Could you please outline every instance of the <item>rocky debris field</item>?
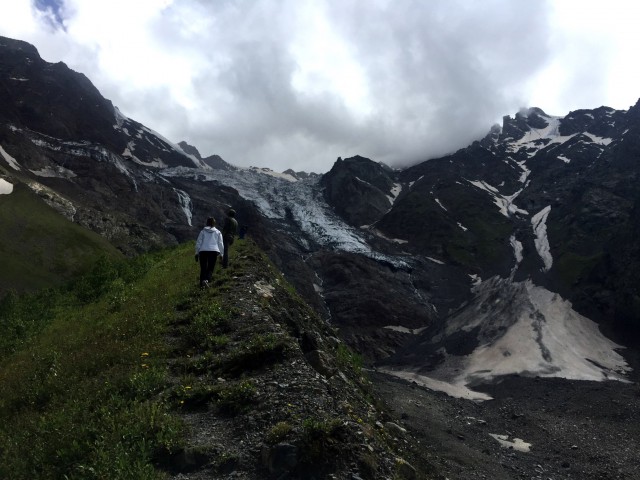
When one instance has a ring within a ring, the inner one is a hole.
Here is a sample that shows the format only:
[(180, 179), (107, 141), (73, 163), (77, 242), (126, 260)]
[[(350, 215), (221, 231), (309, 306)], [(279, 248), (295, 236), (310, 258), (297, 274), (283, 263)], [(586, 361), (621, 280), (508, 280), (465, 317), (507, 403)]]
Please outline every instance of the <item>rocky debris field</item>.
[(415, 436), (425, 458), (449, 480), (489, 479), (494, 480), (528, 479), (543, 480), (579, 479), (583, 480), (638, 479), (640, 470), (640, 389), (637, 383), (572, 381), (561, 379), (528, 378), (515, 376), (506, 378), (500, 383), (476, 388), (492, 396), (493, 400), (478, 403), (451, 397), (381, 373), (372, 372), (371, 377), (378, 391), (401, 420), (400, 424)]
[(176, 308), (176, 318), (168, 339), (173, 348), (170, 366), (175, 387), (166, 393), (186, 426), (186, 441), (180, 449), (159, 455), (156, 463), (174, 479), (381, 479), (427, 479), (428, 464), (412, 464), (414, 442), (410, 440), (405, 429), (393, 421), (372, 394), (372, 385), (363, 375), (360, 358), (354, 354), (336, 337), (336, 333), (310, 309), (250, 242), (238, 242), (234, 260), (229, 269), (216, 271), (210, 288), (194, 291), (190, 298)]

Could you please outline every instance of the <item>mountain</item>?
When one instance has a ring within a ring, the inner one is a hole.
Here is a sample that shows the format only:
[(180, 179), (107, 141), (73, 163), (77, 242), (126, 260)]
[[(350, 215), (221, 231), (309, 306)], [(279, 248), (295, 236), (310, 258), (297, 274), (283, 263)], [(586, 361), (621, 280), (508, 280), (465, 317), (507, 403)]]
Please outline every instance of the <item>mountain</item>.
[[(193, 239), (207, 216), (221, 218), (232, 205), (239, 220), (312, 306), (340, 329), (344, 339), (369, 359), (401, 374), (445, 368), (454, 356), (465, 359), (479, 348), (497, 345), (516, 328), (521, 313), (550, 322), (552, 316), (596, 321), (607, 335), (632, 347), (640, 331), (640, 292), (634, 273), (639, 266), (639, 226), (638, 155), (640, 139), (640, 103), (625, 111), (603, 107), (572, 112), (564, 117), (550, 116), (539, 108), (524, 109), (491, 129), (487, 136), (452, 154), (397, 171), (365, 157), (339, 159), (324, 176), (290, 171), (280, 173), (264, 168), (237, 168), (215, 155), (203, 159), (197, 149), (183, 141), (176, 145), (121, 113), (99, 94), (86, 78), (63, 65), (44, 62), (29, 44), (4, 38), (0, 40), (0, 112), (0, 167), (5, 183), (26, 186), (70, 220), (97, 233), (128, 254)], [(474, 327), (462, 325), (478, 311), (496, 311)], [(570, 375), (570, 369), (548, 360), (546, 367), (557, 376)], [(531, 299), (546, 297), (553, 292), (553, 312)], [(493, 301), (517, 304), (511, 311), (494, 310)], [(618, 361), (599, 371), (627, 371)], [(536, 375), (539, 370), (521, 367), (508, 372)], [(545, 341), (536, 337), (530, 348), (549, 349)], [(468, 387), (476, 383), (471, 370), (467, 379), (455, 381)]]
[[(512, 478), (485, 465), (486, 442), (496, 442), (516, 426), (542, 443), (551, 430), (558, 450), (525, 460), (497, 454), (499, 461), (532, 478), (546, 458), (554, 459), (549, 471), (559, 478), (569, 470), (573, 478), (609, 478), (616, 462), (630, 465), (625, 452), (586, 445), (602, 425), (613, 436), (621, 419), (633, 418), (633, 381), (637, 379), (640, 320), (640, 288), (635, 273), (640, 265), (640, 102), (624, 111), (606, 107), (574, 111), (563, 117), (552, 116), (537, 108), (524, 109), (491, 128), (487, 136), (452, 154), (397, 171), (366, 157), (340, 158), (325, 175), (232, 166), (216, 155), (205, 158), (187, 142), (175, 144), (123, 114), (99, 93), (86, 78), (62, 65), (42, 61), (33, 46), (0, 37), (0, 207), (18, 205), (0, 238), (0, 262), (13, 267), (3, 271), (2, 287), (38, 288), (74, 275), (74, 262), (63, 262), (32, 283), (25, 274), (30, 256), (20, 260), (16, 244), (31, 254), (41, 248), (36, 234), (19, 241), (20, 220), (29, 226), (37, 220), (22, 212), (45, 212), (57, 227), (43, 231), (70, 232), (86, 258), (113, 247), (128, 255), (193, 240), (209, 215), (221, 222), (228, 207), (236, 209), (239, 223), (290, 281), (307, 303), (339, 332), (344, 342), (362, 354), (367, 364), (377, 369), (374, 382), (390, 402), (427, 432), (434, 427), (414, 403), (429, 402), (429, 414), (442, 415), (438, 446), (475, 439), (458, 459), (473, 458), (473, 467), (441, 466), (453, 478), (470, 478), (469, 471), (482, 471), (489, 478)], [(588, 474), (566, 466), (579, 442), (582, 465), (590, 464)], [(619, 397), (625, 399), (608, 418), (593, 407)], [(598, 420), (584, 427), (585, 438), (571, 430), (582, 414)], [(538, 416), (521, 414), (508, 388), (516, 388), (519, 400)], [(480, 413), (494, 420), (501, 431), (484, 432)], [(637, 444), (640, 432), (624, 430), (626, 444)], [(62, 235), (55, 241), (62, 254), (70, 237)], [(568, 404), (578, 404), (575, 416), (566, 417)], [(592, 458), (606, 458), (603, 469), (592, 465)], [(470, 430), (468, 435), (455, 431), (451, 425)], [(286, 322), (287, 310), (282, 309), (278, 322)]]
[(202, 224), (207, 216), (216, 213), (220, 215), (233, 203), (238, 209), (243, 210), (242, 200), (231, 190), (224, 188), (210, 192), (196, 186), (188, 194), (180, 181), (170, 182), (159, 173), (169, 167), (197, 167), (205, 170), (232, 168), (215, 156), (205, 159), (184, 150), (136, 121), (128, 118), (103, 97), (85, 76), (71, 70), (64, 63), (52, 64), (41, 59), (34, 47), (24, 42), (0, 37), (0, 168), (7, 183), (25, 185), (66, 218), (103, 236), (123, 252), (130, 254), (190, 239), (193, 234), (192, 223)]
[(10, 194), (0, 192), (0, 231), (4, 232), (0, 246), (0, 257), (2, 261), (2, 275), (0, 275), (0, 291), (6, 292), (12, 290), (20, 291), (41, 289), (67, 281), (88, 269), (100, 257), (118, 258), (122, 256), (105, 238), (90, 230), (83, 228), (69, 220), (42, 201), (41, 197), (24, 184), (17, 184)]

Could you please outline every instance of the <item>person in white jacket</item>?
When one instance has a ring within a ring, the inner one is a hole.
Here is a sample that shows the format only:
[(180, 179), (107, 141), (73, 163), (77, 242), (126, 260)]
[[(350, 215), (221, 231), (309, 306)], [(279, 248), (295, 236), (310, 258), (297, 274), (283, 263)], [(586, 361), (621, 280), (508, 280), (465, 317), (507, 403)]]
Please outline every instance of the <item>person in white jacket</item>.
[(203, 289), (209, 286), (215, 266), (217, 258), (224, 250), (224, 245), (222, 233), (215, 227), (215, 218), (209, 217), (206, 222), (206, 226), (200, 232), (197, 239), (195, 249), (195, 260), (200, 262), (200, 285)]

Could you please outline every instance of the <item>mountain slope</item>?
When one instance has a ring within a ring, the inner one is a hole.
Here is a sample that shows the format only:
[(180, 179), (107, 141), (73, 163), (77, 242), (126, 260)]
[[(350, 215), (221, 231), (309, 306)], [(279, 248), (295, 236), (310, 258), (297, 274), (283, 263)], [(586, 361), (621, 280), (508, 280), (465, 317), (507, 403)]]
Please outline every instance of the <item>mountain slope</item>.
[(413, 458), (417, 451), (393, 439), (401, 429), (376, 403), (356, 357), (293, 291), (254, 244), (240, 240), (234, 246), (230, 269), (216, 272), (211, 289), (197, 289), (197, 268), (192, 259), (193, 243), (121, 264), (103, 263), (71, 288), (51, 293), (48, 302), (26, 308), (37, 296), (5, 300), (0, 306), (4, 321), (15, 325), (36, 323), (27, 336), (19, 328), (4, 336), (0, 351), (0, 377), (4, 387), (0, 396), (0, 475), (4, 478), (55, 478), (65, 476), (111, 478), (226, 478), (231, 472), (244, 478), (345, 478), (427, 478), (428, 463), (421, 459), (419, 473), (399, 456)]
[[(176, 185), (158, 174), (163, 168), (181, 166), (213, 169), (204, 160), (189, 153), (136, 121), (126, 117), (96, 90), (87, 78), (61, 64), (51, 64), (41, 59), (35, 48), (21, 41), (0, 37), (0, 168), (12, 175), (13, 183), (25, 183), (41, 190), (45, 188), (54, 192), (47, 201), (69, 219), (106, 237), (121, 250), (127, 253), (139, 252), (189, 239), (197, 232), (192, 226), (195, 222), (199, 225), (214, 212), (221, 216), (235, 198), (230, 190), (202, 192), (194, 187), (191, 197), (182, 184)], [(221, 168), (229, 166), (222, 161)]]
[(85, 271), (102, 255), (118, 258), (121, 254), (102, 237), (69, 221), (48, 205), (30, 189), (23, 184), (17, 184), (10, 194), (0, 194), (0, 229), (3, 233), (3, 240), (0, 244), (0, 262), (2, 266), (2, 274), (0, 278), (0, 297), (10, 289), (21, 291), (32, 291), (58, 284)]

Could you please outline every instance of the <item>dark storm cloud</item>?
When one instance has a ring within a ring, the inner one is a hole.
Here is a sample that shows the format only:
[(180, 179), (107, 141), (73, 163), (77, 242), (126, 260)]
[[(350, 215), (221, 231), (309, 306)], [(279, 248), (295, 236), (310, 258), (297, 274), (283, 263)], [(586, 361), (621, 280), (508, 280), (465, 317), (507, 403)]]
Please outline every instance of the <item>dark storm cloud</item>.
[(385, 7), (368, 10), (356, 1), (337, 4), (331, 13), (336, 24), (358, 49), (358, 55), (373, 82), (373, 96), (378, 99), (379, 122), (370, 122), (375, 134), (370, 136), (369, 150), (390, 163), (406, 163), (446, 153), (463, 146), (487, 132), (490, 125), (503, 114), (512, 112), (527, 101), (525, 86), (528, 80), (546, 64), (549, 53), (546, 4), (542, 2), (515, 2), (494, 0), (487, 2), (452, 1), (428, 2), (389, 2)]
[[(111, 60), (111, 70), (107, 69), (101, 55), (110, 51), (99, 47), (74, 54), (87, 60), (85, 72), (123, 112), (176, 142), (185, 139), (205, 155), (218, 154), (233, 164), (268, 166), (276, 170), (291, 169), (322, 172), (328, 170), (337, 156), (363, 155), (398, 167), (451, 152), (484, 135), (495, 121), (527, 104), (529, 80), (546, 65), (549, 54), (548, 3), (505, 0), (478, 2), (457, 0), (403, 1), (346, 0), (303, 2), (298, 0), (219, 2), (185, 0), (172, 2), (142, 25), (127, 26), (131, 42), (122, 53), (122, 62)], [(156, 48), (166, 59), (149, 59), (150, 48)], [(94, 7), (75, 1), (79, 19), (84, 10)], [(113, 51), (114, 36), (108, 36), (106, 41)], [(114, 21), (133, 18), (114, 14)], [(137, 79), (123, 76), (129, 68)]]
[(322, 171), (328, 169), (337, 156), (360, 154), (395, 165), (404, 165), (450, 152), (485, 134), (493, 123), (504, 114), (514, 112), (527, 102), (526, 82), (546, 64), (549, 53), (546, 2), (479, 1), (432, 1), (372, 2), (355, 0), (324, 3), (328, 22), (342, 40), (365, 75), (370, 109), (364, 116), (348, 108), (343, 98), (328, 91), (309, 94), (294, 88), (292, 80), (298, 66), (290, 48), (294, 39), (292, 25), (300, 11), (295, 3), (252, 2), (227, 4), (223, 7), (201, 3), (202, 15), (213, 19), (212, 32), (200, 37), (211, 50), (211, 69), (201, 69), (193, 83), (199, 103), (211, 112), (199, 117), (192, 116), (171, 134), (186, 138), (206, 154), (218, 153), (233, 163)]

